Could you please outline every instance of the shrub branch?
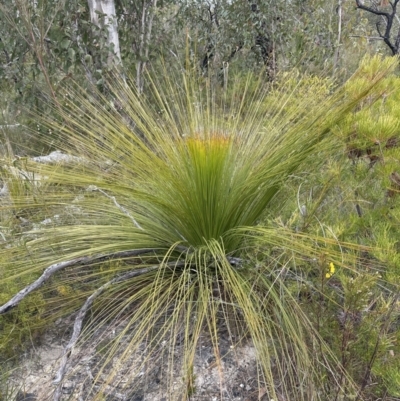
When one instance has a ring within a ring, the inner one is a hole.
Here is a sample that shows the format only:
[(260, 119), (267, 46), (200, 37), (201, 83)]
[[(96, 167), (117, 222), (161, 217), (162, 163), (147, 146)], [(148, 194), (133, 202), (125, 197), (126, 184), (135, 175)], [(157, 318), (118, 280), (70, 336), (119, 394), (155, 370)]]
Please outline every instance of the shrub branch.
[(391, 12), (380, 11), (378, 8), (374, 8), (365, 6), (361, 0), (356, 0), (356, 6), (357, 8), (381, 17), (386, 21), (385, 31), (382, 33), (379, 22), (376, 24), (376, 28), (380, 37), (390, 49), (393, 55), (399, 54), (400, 38), (400, 30), (398, 31), (394, 44), (391, 39), (391, 35), (393, 27), (393, 23), (397, 16), (397, 7), (400, 0), (394, 0), (393, 2), (389, 2), (392, 10)]

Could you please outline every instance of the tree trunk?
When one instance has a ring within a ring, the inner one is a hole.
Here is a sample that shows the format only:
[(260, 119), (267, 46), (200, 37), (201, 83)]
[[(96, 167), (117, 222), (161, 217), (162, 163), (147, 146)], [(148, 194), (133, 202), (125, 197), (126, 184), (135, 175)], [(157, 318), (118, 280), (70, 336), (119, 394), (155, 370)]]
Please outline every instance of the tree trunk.
[(143, 0), (142, 14), (141, 18), (140, 31), (139, 42), (138, 55), (137, 53), (138, 60), (136, 64), (136, 84), (137, 88), (140, 93), (143, 91), (144, 82), (143, 78), (143, 74), (148, 60), (152, 29), (155, 10), (157, 6), (157, 0), (153, 0), (149, 3), (145, 0)]
[(335, 72), (338, 66), (340, 55), (341, 38), (342, 32), (342, 16), (343, 18), (342, 0), (338, 0), (337, 6), (338, 22), (338, 28), (337, 39), (336, 43), (334, 56), (333, 71)]
[(121, 59), (119, 42), (118, 27), (115, 9), (115, 4), (114, 0), (88, 0), (88, 3), (90, 12), (91, 22), (100, 28), (107, 27), (108, 33), (108, 40), (107, 38), (108, 45), (114, 50), (110, 50), (108, 58), (108, 65), (110, 66), (114, 64), (121, 64)]

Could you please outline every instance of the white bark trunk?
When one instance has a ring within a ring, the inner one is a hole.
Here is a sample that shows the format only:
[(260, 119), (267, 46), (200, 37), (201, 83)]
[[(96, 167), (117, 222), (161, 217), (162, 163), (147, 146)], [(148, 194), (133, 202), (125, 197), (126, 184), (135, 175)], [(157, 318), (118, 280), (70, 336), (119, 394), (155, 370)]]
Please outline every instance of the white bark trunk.
[[(108, 30), (108, 43), (110, 46), (113, 45), (113, 52), (110, 52), (108, 60), (109, 64), (115, 63), (120, 64), (121, 60), (118, 31), (118, 27), (115, 9), (115, 4), (114, 0), (88, 0), (91, 22), (99, 27), (103, 27), (106, 26)], [(99, 17), (102, 13), (104, 16), (100, 21)]]
[(140, 30), (139, 43), (138, 60), (136, 64), (136, 85), (140, 94), (143, 90), (143, 72), (144, 72), (149, 54), (149, 50), (152, 30), (154, 16), (155, 10), (157, 6), (157, 0), (152, 0), (150, 4), (143, 0), (143, 4)]

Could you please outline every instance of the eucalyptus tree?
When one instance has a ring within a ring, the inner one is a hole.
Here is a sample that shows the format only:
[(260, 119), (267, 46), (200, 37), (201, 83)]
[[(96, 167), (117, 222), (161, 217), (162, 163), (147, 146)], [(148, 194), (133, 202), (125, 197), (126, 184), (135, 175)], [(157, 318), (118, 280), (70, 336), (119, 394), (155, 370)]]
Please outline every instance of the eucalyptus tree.
[[(164, 39), (169, 36), (165, 34), (163, 7), (157, 7), (156, 1), (128, 2), (121, 1), (116, 4), (113, 0), (83, 0), (61, 1), (57, 0), (45, 1), (22, 0), (20, 1), (6, 0), (0, 4), (0, 19), (2, 23), (0, 29), (1, 63), (3, 78), (7, 78), (23, 96), (29, 94), (29, 87), (25, 81), (38, 88), (42, 81), (53, 98), (55, 88), (62, 79), (72, 76), (77, 80), (87, 79), (93, 83), (100, 82), (104, 72), (116, 65), (126, 64), (129, 72), (135, 64), (141, 76), (148, 58), (155, 54), (152, 49), (162, 47)], [(155, 31), (157, 36), (152, 37)]]
[(235, 68), (241, 71), (258, 70), (264, 67), (271, 79), (279, 70), (295, 66), (305, 70), (319, 71), (333, 65), (340, 67), (341, 54), (345, 54), (346, 46), (354, 44), (346, 42), (352, 17), (349, 2), (325, 2), (321, 0), (303, 1), (284, 1), (258, 0), (241, 2), (228, 0), (196, 1), (170, 0), (166, 1), (146, 0), (137, 1), (83, 0), (60, 1), (4, 0), (0, 6), (0, 45), (1, 75), (9, 88), (14, 87), (21, 102), (34, 102), (40, 88), (54, 98), (57, 84), (62, 80), (73, 76), (75, 80), (103, 84), (103, 74), (114, 65), (113, 60), (128, 73), (136, 76), (136, 85), (143, 90), (143, 73), (146, 68), (156, 68), (160, 60), (167, 64), (171, 58), (182, 58), (182, 47), (191, 46), (190, 52), (199, 59), (199, 66), (204, 72), (211, 67), (220, 70), (221, 80), (226, 79), (229, 69)]
[[(150, 59), (161, 56), (163, 47), (173, 37), (166, 32), (172, 27), (167, 17), (170, 5), (156, 8), (157, 4), (144, 0), (140, 5), (136, 2), (91, 1), (81, 0), (62, 1), (58, 0), (43, 1), (23, 0), (19, 1), (5, 0), (0, 5), (0, 82), (3, 99), (1, 107), (4, 111), (0, 123), (4, 127), (14, 126), (12, 133), (7, 129), (2, 131), (12, 143), (19, 142), (14, 147), (18, 153), (24, 152), (23, 146), (29, 147), (32, 152), (32, 141), (26, 139), (26, 131), (22, 125), (37, 125), (36, 121), (30, 119), (22, 108), (45, 107), (46, 103), (39, 100), (49, 98), (60, 100), (59, 84), (66, 80), (72, 79), (84, 86), (94, 84), (104, 90), (104, 75), (112, 69), (116, 68), (129, 74), (136, 74), (136, 84), (143, 89), (143, 73)], [(39, 125), (35, 137), (44, 133)]]
[[(220, 83), (226, 86), (231, 71), (241, 72), (265, 70), (269, 79), (273, 79), (279, 71), (293, 67), (314, 72), (334, 67), (342, 72), (341, 67), (348, 67), (352, 71), (355, 67), (357, 60), (349, 67), (355, 49), (365, 49), (355, 40), (349, 40), (349, 27), (358, 25), (349, 2), (325, 2), (321, 0), (303, 1), (274, 1), (268, 0), (240, 1), (218, 0), (209, 1), (155, 0), (128, 1), (84, 0), (61, 1), (57, 0), (3, 0), (0, 5), (0, 78), (4, 101), (2, 107), (5, 112), (1, 125), (36, 124), (26, 118), (26, 114), (21, 112), (21, 105), (29, 109), (32, 105), (46, 107), (38, 99), (59, 97), (58, 89), (60, 82), (71, 78), (83, 85), (89, 82), (107, 91), (104, 76), (116, 66), (127, 76), (135, 76), (135, 83), (141, 91), (145, 90), (144, 75), (146, 69), (159, 69), (160, 65), (185, 59), (187, 52), (191, 58), (196, 58), (198, 67), (205, 74), (214, 69), (218, 70)], [(17, 128), (11, 137), (17, 138), (19, 130), (22, 136), (22, 129)]]

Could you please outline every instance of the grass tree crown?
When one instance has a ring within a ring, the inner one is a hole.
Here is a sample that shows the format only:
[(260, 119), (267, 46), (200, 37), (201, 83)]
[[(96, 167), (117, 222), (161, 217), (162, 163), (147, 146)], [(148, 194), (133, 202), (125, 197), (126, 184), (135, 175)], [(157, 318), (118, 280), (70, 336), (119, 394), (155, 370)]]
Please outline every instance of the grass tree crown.
[[(380, 81), (393, 66), (394, 61), (372, 60), (373, 73), (359, 88), (358, 95), (350, 98), (342, 87), (331, 93), (319, 94), (320, 82), (314, 83), (316, 96), (300, 96), (301, 81), (267, 87), (251, 78), (234, 80), (230, 89), (222, 89), (213, 81), (184, 72), (176, 79), (149, 78), (150, 89), (147, 95), (139, 93), (123, 80), (113, 80), (107, 96), (96, 91), (88, 92), (72, 85), (64, 88), (65, 97), (54, 104), (55, 119), (42, 118), (43, 124), (58, 134), (57, 147), (74, 157), (68, 162), (51, 165), (28, 159), (17, 161), (15, 166), (41, 178), (31, 186), (12, 184), (20, 178), (8, 174), (11, 207), (23, 210), (30, 222), (30, 230), (20, 233), (21, 241), (4, 250), (4, 255), (14, 254), (14, 270), (0, 284), (20, 276), (41, 275), (34, 286), (16, 296), (0, 312), (7, 312), (56, 273), (60, 275), (55, 285), (68, 285), (79, 294), (64, 302), (64, 311), (78, 310), (74, 332), (64, 354), (53, 399), (60, 399), (60, 384), (64, 378), (70, 353), (79, 341), (89, 341), (98, 328), (126, 323), (122, 332), (109, 339), (106, 355), (96, 367), (99, 376), (111, 358), (118, 358), (118, 367), (129, 361), (129, 353), (121, 349), (120, 340), (129, 333), (129, 350), (136, 352), (149, 337), (157, 339), (150, 343), (146, 356), (148, 361), (156, 355), (162, 342), (167, 342), (168, 370), (183, 379), (178, 391), (170, 374), (166, 391), (172, 400), (195, 392), (193, 365), (201, 333), (208, 332), (221, 373), (221, 387), (224, 374), (219, 349), (219, 320), (223, 320), (233, 330), (233, 325), (240, 327), (240, 337), (249, 339), (256, 349), (259, 387), (265, 387), (269, 397), (302, 400), (329, 400), (323, 390), (324, 372), (334, 377), (330, 391), (347, 391), (354, 386), (349, 379), (345, 385), (343, 369), (302, 312), (297, 301), (276, 273), (287, 266), (282, 255), (288, 252), (295, 258), (320, 258), (321, 248), (314, 245), (320, 240), (309, 233), (294, 232), (266, 223), (269, 211), (277, 211), (276, 196), (292, 175), (322, 166), (326, 152), (336, 146), (331, 129), (366, 98), (381, 95)], [(344, 265), (343, 256), (333, 240), (322, 239), (330, 263)], [(106, 381), (87, 390), (87, 399), (98, 399), (118, 372), (111, 370)], [(260, 248), (269, 250), (270, 259), (260, 268), (251, 265), (251, 253)], [(85, 315), (94, 304), (99, 315), (84, 327), (86, 336), (80, 336)], [(183, 338), (184, 350), (182, 358), (175, 362), (173, 355), (178, 335)], [(42, 222), (51, 216), (51, 228)], [(131, 377), (136, 377), (146, 362)], [(88, 286), (94, 291), (88, 297)]]

